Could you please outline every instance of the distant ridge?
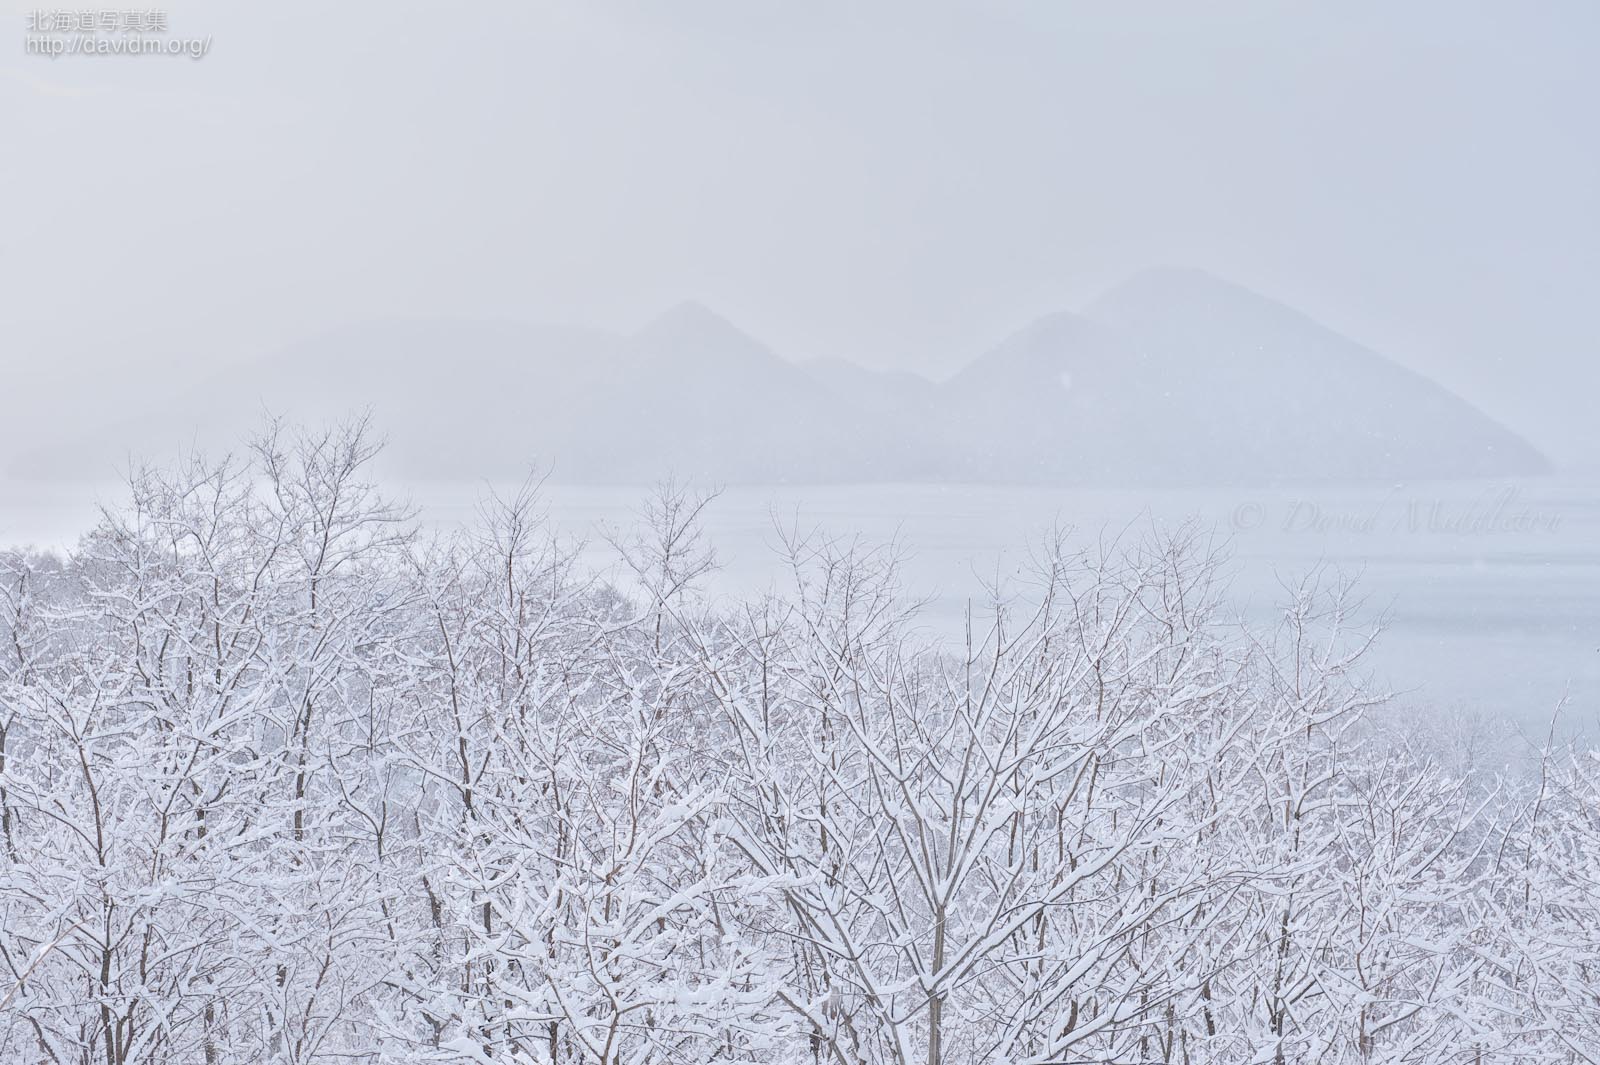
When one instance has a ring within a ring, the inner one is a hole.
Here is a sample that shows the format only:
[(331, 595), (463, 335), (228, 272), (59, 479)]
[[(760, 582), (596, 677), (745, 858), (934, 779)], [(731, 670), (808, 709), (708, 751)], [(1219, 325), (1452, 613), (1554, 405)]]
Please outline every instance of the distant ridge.
[(1176, 479), (1193, 482), (1212, 469), (1225, 470), (1249, 454), (1255, 477), (1488, 477), (1548, 472), (1549, 463), (1531, 444), (1439, 384), (1336, 333), (1286, 305), (1198, 270), (1159, 269), (1142, 272), (1095, 301), (1084, 313), (1142, 354), (1147, 391), (1160, 397), (1167, 452)]
[(23, 457), (9, 472), (21, 476), (68, 476), (67, 466), (121, 461), (130, 450), (158, 456), (197, 440), (228, 446), (263, 407), (299, 419), (324, 420), (370, 407), (399, 471), (432, 479), (515, 476), (538, 464), (568, 482), (643, 483), (667, 473), (721, 483), (947, 481), (1146, 486), (1317, 479), (1494, 477), (1544, 473), (1550, 465), (1530, 444), (1442, 386), (1328, 329), (1290, 307), (1200, 271), (1163, 269), (1138, 273), (1078, 313), (1049, 314), (1013, 335), (942, 383), (833, 360), (791, 363), (699, 302), (678, 304), (630, 336), (518, 323), (392, 320), (348, 327), (291, 346), (245, 371), (233, 370), (174, 398), (171, 408), (104, 429), (97, 437)]
[(685, 301), (674, 306), (652, 320), (632, 336), (632, 343), (643, 352), (705, 366), (734, 365), (738, 359), (750, 359), (764, 362), (777, 361), (777, 357), (763, 344), (697, 301)]

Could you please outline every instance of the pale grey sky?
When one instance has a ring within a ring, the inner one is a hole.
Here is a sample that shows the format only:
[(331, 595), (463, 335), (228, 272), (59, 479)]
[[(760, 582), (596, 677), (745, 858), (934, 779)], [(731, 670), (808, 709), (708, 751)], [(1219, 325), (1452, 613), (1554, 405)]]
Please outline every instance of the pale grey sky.
[(1600, 464), (1591, 411), (1600, 377), (1594, 301), (1600, 284), (1599, 6), (1586, 2), (1081, 4), (687, 0), (450, 5), (383, 2), (166, 5), (170, 37), (212, 36), (207, 57), (25, 55), (25, 3), (5, 0), (13, 41), (0, 64), (0, 178), (8, 222), (0, 236), (0, 348), (7, 399), (0, 449), (166, 388), (162, 376), (245, 359), (338, 324), (394, 315), (524, 318), (631, 328), (685, 296), (702, 300), (790, 357), (832, 356), (943, 375), (1040, 313), (1075, 307), (1135, 269), (1156, 263), (1200, 266), (1281, 299), (1455, 388), (1568, 463)]

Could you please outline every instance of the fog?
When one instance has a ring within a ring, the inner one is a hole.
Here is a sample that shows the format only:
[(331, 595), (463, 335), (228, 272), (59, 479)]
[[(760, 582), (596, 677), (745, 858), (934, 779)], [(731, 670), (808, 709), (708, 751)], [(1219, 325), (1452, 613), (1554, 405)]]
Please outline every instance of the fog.
[(0, 67), (0, 1059), (160, 1065), (674, 1065), (1267, 1063), (1580, 1065), (1600, 1061), (1600, 445), (1594, 300), (1600, 288), (1600, 9), (1591, 4), (756, 0), (242, 3), (71, 10), (0, 1), (15, 38)]
[[(389, 442), (385, 472), (429, 513), (460, 517), (462, 490), (542, 471), (555, 484), (609, 486), (558, 523), (580, 539), (623, 517), (660, 474), (739, 489), (723, 522), (734, 591), (762, 584), (770, 503), (824, 517), (836, 532), (875, 530), (904, 502), (916, 515), (901, 532), (934, 561), (919, 571), (951, 632), (971, 576), (1057, 520), (1092, 533), (1152, 515), (1202, 517), (1236, 545), (1257, 598), (1284, 573), (1332, 561), (1358, 571), (1398, 621), (1395, 685), (1525, 722), (1542, 719), (1571, 682), (1587, 693), (1598, 620), (1587, 603), (1590, 473), (1600, 462), (1589, 401), (1600, 383), (1591, 305), (1600, 277), (1600, 148), (1587, 131), (1600, 83), (1590, 58), (1600, 20), (1590, 5), (1368, 4), (1312, 12), (1277, 5), (813, 4), (505, 4), (465, 11), (411, 4), (188, 5), (166, 9), (162, 40), (202, 43), (203, 55), (39, 55), (26, 5), (7, 9), (21, 41), (0, 69), (1, 188), (12, 208), (0, 273), (6, 413), (0, 427), (0, 539), (69, 546), (135, 463), (238, 446), (268, 412), (315, 425), (366, 409)], [(1290, 520), (1326, 505), (1348, 516), (1436, 501), (1471, 511), (1485, 491), (1529, 500), (1540, 528), (1419, 535)], [(1482, 651), (1510, 640), (1540, 646), (1537, 684)], [(1277, 500), (1262, 529), (1239, 529), (1233, 511), (1262, 497)], [(1493, 594), (1470, 583), (1486, 558), (1502, 560)]]
[(1312, 11), (1275, 4), (1160, 5), (877, 3), (494, 4), (467, 11), (422, 4), (185, 4), (169, 8), (168, 37), (213, 39), (206, 57), (25, 55), (24, 4), (6, 0), (17, 44), (0, 65), (0, 186), (10, 207), (0, 278), (8, 393), (4, 447), (73, 437), (112, 407), (155, 399), (181, 378), (243, 363), (338, 326), (398, 316), (557, 322), (629, 332), (685, 298), (713, 307), (789, 359), (834, 358), (944, 377), (1041, 314), (1079, 307), (1140, 268), (1196, 266), (1272, 296), (1457, 391), (1568, 466), (1600, 462), (1587, 403), (1600, 381), (1591, 304), (1598, 280), (1600, 147), (1588, 133), (1600, 84), (1591, 60), (1600, 15), (1587, 3), (1347, 5)]

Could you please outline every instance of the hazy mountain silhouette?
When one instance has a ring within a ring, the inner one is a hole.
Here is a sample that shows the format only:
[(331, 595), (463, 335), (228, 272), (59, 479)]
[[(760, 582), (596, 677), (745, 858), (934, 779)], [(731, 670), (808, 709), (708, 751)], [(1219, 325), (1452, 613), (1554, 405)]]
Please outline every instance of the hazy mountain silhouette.
[(543, 465), (564, 482), (642, 483), (667, 473), (720, 482), (846, 482), (914, 480), (1150, 485), (1311, 478), (1502, 476), (1542, 472), (1548, 464), (1528, 443), (1446, 389), (1269, 299), (1196, 271), (1158, 270), (1137, 275), (1078, 314), (1052, 314), (1023, 329), (942, 383), (833, 360), (791, 363), (699, 303), (682, 303), (630, 336), (529, 324), (439, 320), (369, 322), (310, 338), (251, 366), (233, 369), (175, 395), (169, 409), (135, 417), (67, 447), (50, 447), (16, 464), (20, 475), (60, 476), (92, 456), (101, 468), (131, 451), (159, 457), (192, 442), (225, 446), (264, 409), (315, 423), (367, 408), (390, 440), (389, 463), (410, 476), (447, 479), (513, 476)]
[(1456, 477), (1512, 475), (1547, 471), (1546, 459), (1526, 441), (1440, 385), (1336, 333), (1287, 306), (1197, 270), (1162, 269), (1143, 272), (1100, 298), (1085, 311), (1086, 317), (1112, 331), (1141, 354), (1144, 393), (1160, 415), (1147, 428), (1161, 437), (1154, 451), (1165, 457), (1172, 479), (1188, 481), (1235, 472), (1254, 477)]
[(972, 363), (943, 385), (941, 398), (962, 473), (972, 480), (1056, 482), (1148, 481), (1167, 460), (1165, 439), (1159, 421), (1164, 415), (1160, 381), (1148, 373), (1145, 359), (1117, 336), (1085, 318), (1059, 312), (1039, 320)]

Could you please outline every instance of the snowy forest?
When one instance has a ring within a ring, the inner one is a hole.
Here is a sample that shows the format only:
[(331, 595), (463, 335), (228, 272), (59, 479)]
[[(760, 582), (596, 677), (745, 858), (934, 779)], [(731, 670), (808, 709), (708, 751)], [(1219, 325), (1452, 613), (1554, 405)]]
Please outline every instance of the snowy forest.
[(782, 583), (735, 602), (705, 592), (715, 553), (699, 522), (707, 495), (665, 482), (610, 544), (619, 565), (601, 572), (545, 523), (537, 488), (485, 498), (472, 528), (432, 530), (377, 484), (377, 437), (359, 419), (325, 431), (272, 423), (235, 455), (142, 468), (71, 552), (0, 555), (0, 1061), (62, 1065), (279, 1062), (909, 1065), (985, 1063), (1568, 1063), (1600, 1061), (1600, 757), (1579, 743), (1536, 750), (1515, 770), (1483, 756), (1468, 732), (1415, 718), (1365, 679), (1362, 654), (1380, 637), (1355, 588), (1324, 572), (1285, 588), (1277, 627), (1257, 632), (1230, 614), (1217, 539), (1200, 527), (1120, 539), (1088, 553), (1042, 535), (1029, 581), (976, 598), (965, 641), (930, 640), (897, 573), (897, 548), (798, 532), (782, 536)]

